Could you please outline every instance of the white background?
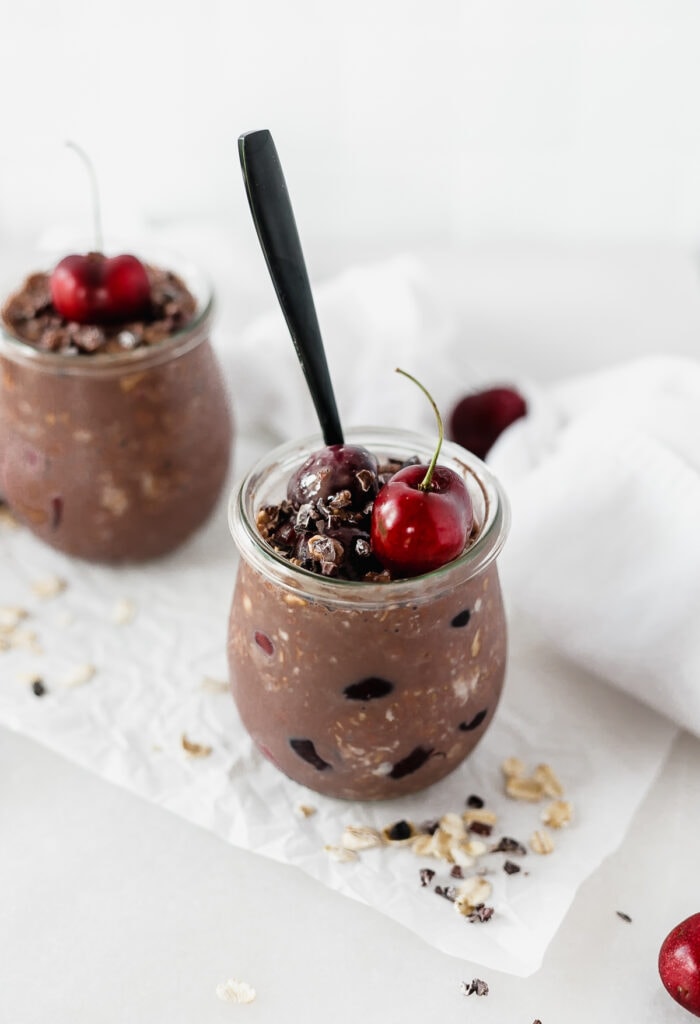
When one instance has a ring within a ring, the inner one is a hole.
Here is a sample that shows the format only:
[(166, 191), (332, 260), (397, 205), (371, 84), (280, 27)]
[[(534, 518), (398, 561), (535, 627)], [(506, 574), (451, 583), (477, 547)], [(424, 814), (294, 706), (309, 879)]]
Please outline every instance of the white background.
[(0, 0), (0, 101), (3, 105), (0, 174), (0, 233), (26, 238), (64, 217), (77, 224), (90, 222), (85, 176), (63, 141), (72, 137), (91, 153), (100, 178), (107, 229), (121, 229), (132, 217), (150, 222), (202, 216), (230, 224), (232, 237), (248, 226), (234, 142), (240, 132), (267, 126), (276, 139), (307, 244), (330, 240), (338, 247), (357, 240), (364, 247), (450, 239), (458, 243), (495, 238), (697, 241), (700, 230), (700, 133), (696, 128), (700, 87), (700, 6), (696, 0), (431, 0), (354, 0), (352, 4), (323, 0), (119, 0), (66, 0), (52, 5), (40, 0)]

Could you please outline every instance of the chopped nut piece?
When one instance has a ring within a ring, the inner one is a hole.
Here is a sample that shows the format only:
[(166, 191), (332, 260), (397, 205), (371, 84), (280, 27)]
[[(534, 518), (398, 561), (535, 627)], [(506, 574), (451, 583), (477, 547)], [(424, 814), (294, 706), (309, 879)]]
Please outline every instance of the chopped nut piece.
[(356, 852), (341, 846), (327, 844), (323, 847), (331, 859), (340, 863), (355, 861), (358, 859)]
[(361, 826), (347, 825), (344, 830), (341, 842), (342, 846), (346, 849), (356, 851), (361, 851), (382, 845), (383, 841), (382, 837), (376, 829), (366, 826)]
[(506, 791), (507, 795), (514, 799), (532, 802), (539, 802), (545, 794), (542, 785), (535, 778), (517, 777), (513, 776), (508, 778), (506, 782)]
[(61, 685), (68, 688), (73, 688), (81, 686), (87, 683), (94, 677), (96, 670), (94, 665), (86, 663), (81, 665), (76, 666), (61, 679)]
[(542, 812), (541, 819), (544, 824), (552, 828), (557, 829), (561, 828), (569, 824), (572, 819), (573, 813), (573, 808), (571, 802), (564, 800), (555, 800), (546, 807)]
[(51, 575), (35, 581), (32, 585), (32, 590), (35, 595), (43, 599), (47, 599), (58, 595), (66, 589), (67, 585), (65, 580), (55, 575)]
[(216, 994), (218, 998), (225, 1002), (245, 1004), (252, 1003), (256, 997), (256, 990), (246, 982), (236, 979), (229, 979), (225, 982), (216, 986)]
[(183, 732), (181, 739), (181, 743), (184, 750), (191, 756), (197, 758), (202, 758), (211, 755), (213, 749), (211, 746), (190, 741)]
[(559, 798), (563, 796), (563, 788), (559, 780), (549, 764), (539, 764), (533, 773), (533, 777), (540, 785), (544, 794), (551, 798)]
[(525, 766), (521, 759), (514, 757), (509, 757), (502, 762), (501, 767), (503, 773), (506, 779), (522, 776), (525, 774)]
[(543, 829), (534, 832), (530, 839), (530, 846), (534, 852), (543, 855), (550, 854), (555, 848), (552, 837)]

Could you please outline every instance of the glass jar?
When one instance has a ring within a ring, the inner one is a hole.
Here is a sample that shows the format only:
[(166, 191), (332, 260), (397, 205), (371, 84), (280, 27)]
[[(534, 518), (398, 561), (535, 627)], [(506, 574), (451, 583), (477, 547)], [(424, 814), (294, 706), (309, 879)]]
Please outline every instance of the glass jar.
[(163, 342), (120, 352), (89, 355), (43, 352), (3, 330), (0, 334), (0, 492), (17, 518), (46, 543), (68, 554), (94, 561), (110, 563), (147, 560), (168, 553), (182, 544), (210, 515), (221, 493), (229, 468), (232, 440), (232, 421), (226, 389), (209, 338), (214, 301), (210, 288), (189, 268), (181, 273), (198, 302), (195, 319)]
[[(439, 461), (463, 476), (473, 500), (478, 534), (457, 560), (417, 578), (382, 583), (328, 579), (297, 567), (264, 543), (256, 527), (256, 513), (262, 505), (278, 503), (285, 495), (287, 480), (308, 455), (323, 445), (315, 436), (274, 450), (251, 470), (230, 503), (230, 527), (241, 556), (230, 616), (228, 646), (231, 689), (242, 720), (260, 751), (289, 777), (322, 794), (351, 799), (387, 799), (423, 789), (453, 771), (475, 747), (494, 718), (506, 668), (506, 624), (495, 560), (508, 532), (509, 509), (500, 485), (482, 461), (452, 443), (445, 443)], [(430, 462), (435, 440), (404, 431), (375, 428), (350, 431), (346, 442), (365, 446), (377, 455)]]

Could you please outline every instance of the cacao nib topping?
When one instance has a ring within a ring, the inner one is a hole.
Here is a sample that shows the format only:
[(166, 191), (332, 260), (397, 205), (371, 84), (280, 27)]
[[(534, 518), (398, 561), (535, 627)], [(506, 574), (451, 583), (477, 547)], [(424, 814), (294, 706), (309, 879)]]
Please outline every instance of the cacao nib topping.
[(313, 741), (309, 739), (298, 739), (292, 738), (289, 741), (291, 747), (297, 755), (319, 771), (323, 771), (332, 767), (329, 763), (322, 759), (316, 750)]
[(503, 865), (503, 870), (509, 875), (521, 872), (521, 867), (513, 861), (506, 860)]
[(422, 887), (427, 887), (435, 876), (435, 870), (428, 868), (422, 868), (420, 871), (420, 882)]
[(484, 807), (485, 803), (483, 799), (479, 796), (475, 794), (471, 794), (466, 801), (466, 806), (470, 808), (476, 809), (480, 809)]
[(393, 841), (399, 841), (411, 838), (413, 831), (411, 824), (404, 820), (400, 820), (387, 828), (386, 833), (387, 838)]
[(114, 353), (160, 343), (184, 327), (194, 318), (196, 311), (196, 300), (182, 279), (172, 272), (159, 267), (144, 264), (151, 288), (151, 314), (142, 320), (114, 325), (89, 325), (67, 321), (53, 308), (50, 289), (50, 273), (41, 272), (31, 275), (16, 293), (9, 298), (2, 310), (2, 321), (16, 337), (40, 350), (68, 355), (82, 355), (87, 357), (102, 353)]
[(468, 916), (467, 919), (472, 922), (477, 922), (484, 923), (490, 920), (494, 913), (494, 908), (479, 903)]
[(390, 682), (378, 677), (369, 677), (358, 682), (346, 686), (343, 692), (347, 699), (365, 702), (384, 697), (391, 693), (395, 686)]
[(415, 772), (423, 766), (434, 752), (432, 748), (425, 748), (419, 745), (409, 754), (394, 765), (389, 775), (392, 779), (400, 779)]
[(470, 721), (460, 723), (459, 728), (462, 731), (471, 731), (479, 727), (484, 721), (488, 713), (488, 708), (479, 711)]
[(270, 657), (274, 652), (274, 646), (268, 636), (264, 632), (256, 631), (254, 635), (255, 643)]
[(489, 989), (488, 984), (481, 979), (476, 978), (469, 983), (463, 982), (460, 987), (463, 994), (468, 996), (475, 993), (478, 996), (483, 996), (488, 995)]
[(492, 831), (492, 825), (484, 822), (476, 821), (469, 822), (468, 830), (476, 834), (487, 837), (491, 835)]
[(470, 619), (471, 614), (469, 609), (464, 609), (453, 618), (451, 622), (451, 626), (457, 628), (461, 628), (467, 625)]

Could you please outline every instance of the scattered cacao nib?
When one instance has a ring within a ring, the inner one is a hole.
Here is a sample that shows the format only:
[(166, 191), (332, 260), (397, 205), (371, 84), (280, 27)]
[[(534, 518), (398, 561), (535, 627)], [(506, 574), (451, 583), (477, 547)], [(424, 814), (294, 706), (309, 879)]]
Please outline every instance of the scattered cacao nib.
[(499, 852), (510, 853), (518, 855), (525, 855), (527, 852), (526, 848), (523, 844), (512, 838), (503, 836), (496, 845), (491, 848), (491, 852)]
[(434, 891), (436, 894), (443, 897), (451, 902), (455, 902), (458, 894), (456, 887), (452, 886), (448, 886), (436, 885)]
[(31, 683), (31, 688), (34, 695), (38, 697), (41, 697), (45, 695), (47, 691), (45, 685), (41, 679), (36, 679)]
[(413, 829), (410, 823), (404, 820), (401, 820), (386, 828), (386, 835), (389, 840), (395, 841), (399, 841), (411, 838), (413, 834)]
[(517, 873), (521, 871), (521, 867), (517, 864), (510, 860), (506, 860), (503, 865), (503, 870), (509, 875)]
[(472, 922), (477, 922), (484, 923), (490, 920), (494, 913), (494, 908), (483, 904), (478, 904), (470, 914), (469, 914), (467, 919)]
[(464, 995), (468, 996), (475, 994), (478, 996), (484, 996), (488, 994), (489, 990), (488, 984), (481, 979), (475, 978), (470, 983), (464, 982), (461, 983), (460, 990)]
[(422, 887), (428, 887), (435, 875), (435, 870), (428, 868), (422, 868), (420, 871), (420, 882)]
[(627, 913), (618, 910), (616, 913), (619, 918), (628, 923), (632, 923), (632, 919)]
[(493, 827), (491, 824), (485, 822), (473, 821), (468, 824), (468, 831), (483, 836), (487, 837), (491, 835)]
[(471, 794), (466, 801), (466, 806), (470, 808), (477, 809), (481, 809), (485, 806), (485, 801), (479, 796), (475, 794)]
[(450, 874), (452, 878), (459, 879), (463, 879), (464, 877), (463, 871), (461, 865), (455, 864), (451, 869)]

